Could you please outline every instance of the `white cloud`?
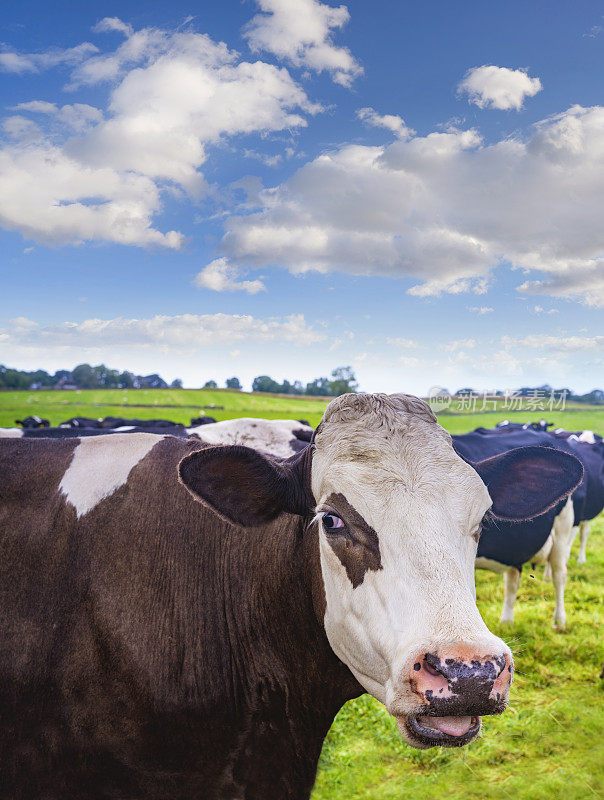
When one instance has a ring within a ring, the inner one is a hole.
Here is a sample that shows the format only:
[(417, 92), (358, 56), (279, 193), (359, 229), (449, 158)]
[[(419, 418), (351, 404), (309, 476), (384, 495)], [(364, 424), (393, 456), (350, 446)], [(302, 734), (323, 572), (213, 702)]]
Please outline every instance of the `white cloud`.
[(523, 70), (512, 70), (507, 68), (490, 65), (484, 65), (469, 70), (458, 86), (458, 93), (468, 95), (468, 103), (473, 103), (481, 108), (492, 108), (502, 110), (520, 110), (523, 105), (525, 98), (534, 96), (543, 88), (539, 78), (532, 78)]
[(470, 312), (475, 313), (479, 315), (484, 315), (492, 312), (495, 310), (491, 307), (485, 306), (469, 306), (468, 309)]
[(586, 351), (604, 352), (604, 335), (590, 337), (573, 335), (569, 336), (561, 336), (542, 334), (534, 334), (521, 337), (512, 337), (508, 336), (502, 337), (502, 344), (507, 348), (516, 348), (520, 347), (538, 349), (547, 349), (557, 353), (576, 353)]
[(226, 258), (217, 258), (200, 271), (194, 278), (194, 285), (200, 288), (204, 288), (219, 292), (224, 292), (243, 291), (249, 294), (254, 294), (267, 289), (261, 280), (239, 280), (239, 270), (231, 265)]
[(370, 125), (386, 128), (391, 131), (399, 138), (406, 139), (415, 134), (415, 131), (407, 126), (401, 116), (388, 114), (380, 115), (372, 107), (366, 107), (357, 110), (356, 114), (359, 119)]
[(0, 52), (0, 70), (21, 74), (26, 73), (35, 73), (61, 65), (67, 65), (71, 66), (82, 61), (98, 51), (97, 47), (91, 43), (85, 42), (74, 47), (65, 49), (54, 48), (42, 53), (21, 54), (10, 51)]
[(346, 6), (333, 7), (315, 0), (255, 0), (261, 10), (244, 28), (243, 35), (253, 52), (268, 52), (296, 67), (304, 67), (317, 72), (328, 71), (335, 82), (348, 87), (356, 77), (362, 74), (363, 70), (347, 48), (334, 46), (332, 39), (332, 30), (343, 27), (350, 19)]
[(69, 322), (43, 326), (25, 318), (18, 318), (11, 321), (8, 328), (0, 329), (3, 343), (20, 347), (53, 348), (72, 348), (76, 351), (82, 348), (157, 348), (163, 352), (189, 350), (237, 343), (258, 342), (265, 343), (270, 342), (285, 343), (289, 345), (304, 346), (324, 340), (327, 336), (307, 324), (302, 313), (279, 318), (259, 319), (249, 315), (217, 314), (210, 315), (185, 314), (173, 316), (161, 315), (146, 319), (116, 318), (107, 320), (89, 319), (79, 323)]
[(469, 338), (466, 339), (454, 340), (443, 345), (443, 350), (449, 352), (454, 352), (459, 351), (465, 348), (470, 349), (475, 348), (476, 344), (476, 340)]
[(8, 138), (16, 141), (25, 142), (29, 142), (34, 141), (40, 138), (42, 132), (37, 124), (31, 120), (20, 115), (13, 115), (6, 118), (2, 121), (2, 129)]
[(159, 188), (148, 177), (127, 171), (121, 172), (106, 167), (91, 167), (70, 157), (60, 148), (44, 142), (35, 146), (19, 145), (4, 147), (0, 152), (0, 225), (11, 230), (17, 230), (27, 238), (47, 243), (67, 243), (78, 244), (85, 241), (106, 240), (128, 245), (140, 245), (179, 248), (184, 238), (176, 230), (162, 233), (151, 226), (151, 218), (161, 207)]
[(419, 282), (407, 291), (419, 297), (448, 292), (486, 292), (491, 270), (505, 261), (527, 273), (541, 273), (536, 281), (528, 278), (520, 288), (527, 293), (579, 298), (588, 305), (604, 305), (604, 228), (600, 219), (604, 201), (604, 107), (573, 107), (532, 127), (527, 138), (507, 138), (486, 146), (476, 130), (451, 130), (396, 141), (381, 147), (345, 145), (306, 164), (283, 184), (257, 194), (258, 211), (229, 217), (221, 247), (225, 255), (247, 267), (280, 266), (298, 274), (307, 270), (412, 278)]
[(534, 305), (532, 311), (536, 314), (552, 314), (559, 313), (559, 309), (555, 308), (546, 309), (539, 305)]
[(89, 128), (103, 119), (103, 114), (99, 109), (89, 105), (77, 103), (65, 105), (58, 107), (55, 103), (39, 100), (35, 100), (18, 104), (12, 109), (35, 114), (42, 114), (71, 130), (78, 133), (83, 133)]
[(126, 40), (109, 53), (96, 54), (97, 49), (81, 45), (76, 58), (63, 52), (63, 61), (80, 61), (72, 73), (71, 87), (108, 81), (113, 84), (105, 112), (85, 104), (59, 105), (41, 99), (18, 104), (19, 111), (36, 115), (45, 126), (43, 138), (33, 122), (21, 116), (5, 122), (5, 132), (17, 141), (1, 149), (0, 200), (0, 224), (39, 241), (76, 244), (85, 241), (108, 241), (124, 244), (178, 248), (184, 237), (176, 231), (160, 232), (152, 223), (162, 208), (162, 196), (178, 186), (196, 198), (207, 189), (201, 170), (208, 157), (208, 147), (227, 137), (293, 129), (307, 124), (301, 113), (316, 114), (321, 107), (311, 102), (285, 69), (262, 62), (240, 61), (238, 55), (205, 35), (189, 31), (172, 32), (149, 28), (135, 32), (115, 17), (101, 21), (95, 30), (114, 30), (126, 35)]
[(128, 37), (132, 35), (134, 31), (131, 25), (122, 21), (122, 20), (116, 17), (105, 17), (93, 26), (92, 31), (96, 33), (103, 33), (118, 32)]
[(386, 340), (388, 344), (394, 346), (409, 349), (416, 349), (420, 347), (419, 343), (412, 339), (402, 337), (392, 338), (388, 337)]

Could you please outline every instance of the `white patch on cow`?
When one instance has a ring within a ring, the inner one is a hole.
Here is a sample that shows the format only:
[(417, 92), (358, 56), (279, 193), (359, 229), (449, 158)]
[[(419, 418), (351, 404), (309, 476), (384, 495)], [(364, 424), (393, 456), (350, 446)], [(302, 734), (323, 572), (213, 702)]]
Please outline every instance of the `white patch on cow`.
[(73, 458), (60, 483), (59, 488), (65, 496), (66, 500), (74, 506), (78, 518), (92, 510), (100, 501), (109, 496), (127, 481), (130, 472), (164, 436), (147, 433), (135, 433), (123, 435), (117, 434), (86, 437), (81, 439), (74, 451)]
[(0, 438), (19, 438), (23, 437), (23, 430), (19, 428), (0, 428)]
[(476, 568), (488, 570), (492, 572), (500, 574), (505, 573), (509, 566), (495, 560), (484, 557), (478, 557), (475, 561)]
[(489, 632), (475, 605), (474, 566), (477, 545), (472, 535), (492, 501), (477, 472), (454, 452), (449, 434), (437, 424), (427, 403), (405, 395), (346, 395), (331, 402), (316, 435), (310, 480), (319, 511), (330, 495), (341, 493), (378, 535), (381, 569), (368, 569), (355, 589), (322, 526), (319, 537), (321, 567), (326, 599), (324, 626), (332, 649), (349, 667), (363, 687), (398, 715), (412, 711), (418, 705), (408, 678), (416, 654), (466, 646), (478, 652), (510, 653), (505, 644)]
[(585, 430), (580, 435), (578, 438), (579, 441), (591, 444), (595, 444), (596, 440), (593, 431)]
[(136, 426), (128, 425), (124, 426), (122, 426), (114, 429), (116, 433), (119, 432), (127, 432), (135, 429)]
[(291, 445), (292, 440), (296, 438), (294, 432), (301, 429), (311, 433), (313, 429), (295, 420), (271, 420), (252, 418), (241, 418), (188, 428), (187, 433), (197, 435), (205, 443), (215, 445), (229, 445), (238, 444), (283, 458), (287, 458), (297, 452)]

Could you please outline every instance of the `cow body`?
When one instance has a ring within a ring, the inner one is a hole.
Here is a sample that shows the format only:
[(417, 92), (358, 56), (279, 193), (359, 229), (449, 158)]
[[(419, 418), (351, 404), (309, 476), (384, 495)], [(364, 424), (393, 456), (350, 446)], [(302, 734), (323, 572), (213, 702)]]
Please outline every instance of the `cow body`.
[(477, 460), (527, 445), (558, 449), (578, 457), (584, 467), (583, 479), (573, 493), (572, 498), (561, 502), (543, 514), (523, 524), (506, 522), (486, 525), (483, 530), (477, 553), (477, 567), (503, 573), (504, 577), (504, 599), (501, 617), (501, 622), (510, 623), (514, 621), (514, 609), (523, 563), (544, 564), (552, 576), (556, 597), (554, 613), (554, 626), (562, 630), (566, 624), (566, 614), (564, 604), (564, 593), (567, 577), (567, 566), (573, 541), (584, 513), (587, 494), (587, 474), (584, 461), (568, 441), (554, 439), (549, 433), (528, 428), (521, 429), (505, 427), (492, 430), (483, 429), (453, 437), (456, 450), (464, 457)]
[[(4, 532), (0, 565), (3, 597), (1, 614), (2, 771), (5, 800), (128, 798), (307, 798), (310, 792), (323, 739), (341, 704), (364, 691), (330, 649), (313, 609), (312, 596), (321, 592), (318, 545), (297, 516), (242, 533), (201, 507), (175, 478), (178, 462), (202, 443), (145, 435), (85, 440), (110, 445), (69, 470), (81, 441), (3, 442), (2, 474), (9, 477), (1, 489), (0, 528)], [(104, 501), (95, 501), (115, 485), (114, 472), (102, 468), (118, 444), (134, 463), (127, 479)], [(29, 487), (22, 483), (22, 463), (35, 458)], [(89, 495), (90, 469), (97, 469), (98, 493)]]
[[(196, 438), (133, 434), (58, 440), (7, 440), (0, 442), (0, 767), (2, 800), (235, 800), (308, 800), (323, 739), (337, 711), (345, 701), (367, 690), (384, 703), (413, 747), (462, 746), (479, 735), (481, 714), (501, 713), (506, 704), (513, 666), (510, 648), (488, 631), (476, 607), (473, 570), (481, 522), (488, 508), (497, 519), (526, 519), (557, 503), (577, 485), (581, 468), (573, 456), (542, 448), (524, 448), (471, 465), (461, 460), (425, 402), (403, 395), (350, 395), (331, 401), (312, 444), (286, 461), (240, 445), (207, 446)], [(526, 474), (533, 477), (524, 492), (509, 491)]]

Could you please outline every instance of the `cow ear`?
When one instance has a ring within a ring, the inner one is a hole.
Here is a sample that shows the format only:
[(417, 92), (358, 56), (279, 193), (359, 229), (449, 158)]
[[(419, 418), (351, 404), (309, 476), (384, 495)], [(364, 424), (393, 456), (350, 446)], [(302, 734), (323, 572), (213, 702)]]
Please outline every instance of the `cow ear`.
[(535, 446), (517, 448), (473, 464), (488, 489), (493, 502), (492, 511), (494, 516), (507, 521), (524, 521), (540, 515), (554, 507), (558, 502), (566, 497), (581, 483), (583, 476), (583, 466), (577, 458), (554, 448)]
[(284, 512), (301, 515), (308, 513), (309, 507), (305, 476), (306, 450), (291, 459), (281, 461), (244, 446), (234, 445), (210, 447), (193, 452), (182, 459), (178, 468), (180, 481), (196, 499), (209, 507), (228, 522), (247, 527), (268, 523)]

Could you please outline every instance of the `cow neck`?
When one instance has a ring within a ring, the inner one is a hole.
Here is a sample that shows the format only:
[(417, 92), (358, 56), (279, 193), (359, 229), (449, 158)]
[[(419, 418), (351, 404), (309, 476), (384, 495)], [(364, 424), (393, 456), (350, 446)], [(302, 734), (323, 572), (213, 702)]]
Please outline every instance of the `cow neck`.
[[(263, 800), (267, 797), (306, 800), (310, 795), (324, 738), (337, 712), (345, 702), (364, 691), (347, 668), (331, 650), (324, 630), (325, 596), (322, 579), (316, 525), (309, 525), (312, 516), (305, 518), (283, 515), (257, 538), (253, 535), (250, 544), (254, 557), (254, 565), (262, 565), (256, 572), (246, 616), (238, 616), (236, 623), (237, 652), (245, 657), (246, 664), (237, 664), (235, 669), (242, 682), (244, 713), (246, 717), (245, 733), (238, 742), (229, 770), (235, 785), (246, 786), (245, 798)], [(311, 453), (309, 449), (290, 461), (291, 468), (306, 471), (308, 478), (303, 484), (310, 490)]]

